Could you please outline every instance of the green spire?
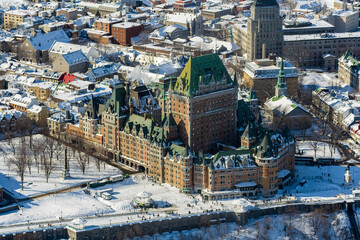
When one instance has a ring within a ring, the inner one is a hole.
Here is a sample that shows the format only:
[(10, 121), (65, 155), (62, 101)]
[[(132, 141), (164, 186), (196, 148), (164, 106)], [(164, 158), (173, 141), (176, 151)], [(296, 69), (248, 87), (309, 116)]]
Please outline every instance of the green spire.
[(233, 42), (233, 35), (232, 30), (232, 26), (230, 26), (229, 31), (229, 36), (230, 42)]
[(281, 89), (286, 88), (286, 82), (284, 80), (285, 76), (284, 72), (284, 68), (283, 57), (281, 60), (279, 73), (278, 75), (278, 79), (277, 83), (276, 88)]

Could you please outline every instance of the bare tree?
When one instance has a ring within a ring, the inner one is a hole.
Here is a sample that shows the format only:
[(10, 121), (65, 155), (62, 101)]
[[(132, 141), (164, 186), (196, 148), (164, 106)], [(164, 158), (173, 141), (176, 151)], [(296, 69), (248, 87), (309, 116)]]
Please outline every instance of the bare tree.
[(319, 209), (317, 209), (311, 213), (310, 216), (310, 224), (313, 230), (313, 234), (316, 235), (317, 235), (318, 231), (323, 227), (325, 221), (323, 214), (323, 212)]
[(59, 162), (59, 159), (63, 151), (63, 148), (61, 144), (57, 144), (59, 145), (56, 145), (54, 151), (56, 158), (57, 162)]
[(311, 147), (312, 147), (312, 148), (314, 152), (314, 156), (316, 160), (316, 154), (319, 149), (319, 142), (315, 140), (313, 140), (309, 142)]
[(13, 133), (8, 133), (6, 134), (7, 136), (7, 142), (10, 147), (10, 150), (11, 148), (13, 154), (15, 155), (16, 153), (16, 145)]
[(52, 161), (52, 159), (53, 159), (56, 146), (56, 144), (55, 140), (49, 137), (47, 137), (46, 140), (46, 148), (49, 155), (50, 160)]
[(40, 168), (40, 164), (39, 157), (40, 159), (41, 148), (40, 144), (43, 142), (40, 141), (36, 141), (36, 142), (33, 147), (32, 150), (33, 156), (38, 173), (39, 173)]
[(18, 176), (20, 177), (22, 190), (23, 190), (23, 185), (25, 172), (27, 164), (27, 155), (26, 148), (24, 144), (22, 144), (20, 149), (17, 154), (13, 157), (11, 161), (13, 166), (15, 166), (15, 170)]
[(45, 155), (45, 158), (43, 160), (44, 174), (45, 172), (46, 181), (48, 184), (48, 180), (53, 171), (54, 171), (55, 167), (53, 162), (51, 158), (49, 157), (48, 159)]
[(84, 176), (85, 172), (87, 163), (87, 160), (85, 154), (80, 151), (78, 151), (78, 157), (77, 159), (78, 165), (81, 170)]
[(35, 130), (37, 127), (35, 120), (32, 119), (28, 117), (26, 117), (24, 118), (25, 124), (25, 128), (29, 136), (29, 145), (32, 150), (33, 137)]
[(101, 170), (101, 160), (97, 158), (95, 158), (95, 165), (100, 173)]
[(27, 156), (26, 160), (26, 164), (30, 175), (31, 175), (31, 170), (34, 159), (32, 157), (28, 156)]

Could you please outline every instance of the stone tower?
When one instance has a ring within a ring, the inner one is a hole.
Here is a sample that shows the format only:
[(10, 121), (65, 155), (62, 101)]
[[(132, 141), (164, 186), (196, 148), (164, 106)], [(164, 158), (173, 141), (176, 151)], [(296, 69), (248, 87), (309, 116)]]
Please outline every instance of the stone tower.
[(266, 58), (270, 53), (274, 54), (277, 56), (282, 56), (283, 44), (282, 19), (280, 16), (280, 11), (279, 6), (276, 0), (255, 0), (251, 8), (251, 15), (248, 19), (247, 28), (247, 44), (248, 46), (246, 50), (247, 56), (247, 61), (253, 61), (256, 59)]
[(287, 92), (287, 88), (285, 80), (284, 81), (285, 77), (283, 64), (283, 59), (281, 59), (280, 67), (279, 71), (277, 84), (275, 88), (275, 96), (278, 98), (282, 96), (286, 96)]

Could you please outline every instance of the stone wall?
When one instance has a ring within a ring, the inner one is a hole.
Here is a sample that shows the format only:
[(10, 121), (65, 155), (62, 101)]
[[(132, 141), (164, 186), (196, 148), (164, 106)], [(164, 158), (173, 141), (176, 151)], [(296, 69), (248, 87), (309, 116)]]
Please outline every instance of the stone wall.
[[(109, 226), (89, 226), (85, 229), (81, 230), (76, 230), (70, 227), (48, 228), (50, 229), (0, 235), (0, 240), (25, 239), (60, 239), (64, 238), (73, 240), (92, 239), (120, 239), (138, 237), (149, 235), (160, 234), (166, 232), (180, 231), (200, 228), (227, 222), (235, 222), (240, 225), (245, 225), (252, 219), (259, 218), (268, 215), (292, 213), (302, 213), (311, 212), (316, 209), (320, 209), (326, 211), (335, 211), (345, 209), (345, 201), (339, 201), (335, 203), (298, 203), (289, 205), (277, 206), (270, 206), (266, 208), (258, 209), (255, 208), (247, 212), (238, 212), (228, 211), (208, 213), (190, 215), (164, 219), (151, 220), (137, 223), (127, 223)], [(355, 204), (358, 208), (360, 205), (360, 200), (356, 200)]]

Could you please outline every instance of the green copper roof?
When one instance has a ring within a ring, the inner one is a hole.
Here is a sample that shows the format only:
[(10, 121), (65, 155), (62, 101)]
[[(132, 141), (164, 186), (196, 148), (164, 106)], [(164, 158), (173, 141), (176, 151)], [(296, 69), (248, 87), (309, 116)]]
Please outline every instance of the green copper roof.
[(349, 52), (351, 51), (348, 51), (344, 53), (343, 58), (343, 59), (351, 62), (351, 67), (355, 69), (360, 69), (360, 62)]
[(174, 156), (178, 156), (181, 155), (185, 157), (189, 156), (189, 152), (187, 148), (174, 144), (172, 144), (169, 148), (169, 154), (174, 157)]
[(193, 96), (196, 91), (198, 91), (199, 85), (202, 83), (206, 85), (210, 83), (214, 78), (215, 82), (221, 81), (225, 77), (228, 84), (237, 85), (231, 78), (221, 60), (217, 54), (211, 54), (195, 57), (191, 57), (185, 66), (182, 72), (178, 78), (174, 86), (169, 87), (178, 92), (183, 92), (189, 96)]
[(254, 126), (255, 125), (249, 122), (246, 127), (245, 130), (242, 135), (241, 138), (248, 139), (256, 137), (256, 132)]
[(118, 116), (121, 116), (125, 109), (126, 108), (125, 101), (126, 92), (124, 86), (121, 84), (116, 84), (111, 96), (110, 100), (109, 98), (108, 100), (105, 107), (105, 111), (109, 111), (114, 114)]
[(126, 124), (129, 127), (130, 131), (136, 130), (132, 133), (138, 135), (142, 130), (143, 136), (143, 137), (151, 142), (153, 142), (162, 143), (164, 139), (164, 129), (160, 127), (155, 126), (153, 119), (142, 116), (136, 114), (132, 114), (129, 118)]
[(271, 140), (270, 135), (269, 133), (266, 133), (261, 142), (257, 147), (256, 150), (256, 156), (259, 158), (270, 158), (275, 157), (277, 156), (277, 152)]
[(278, 79), (277, 83), (276, 88), (286, 88), (286, 82), (284, 80), (285, 76), (284, 72), (284, 68), (283, 57), (281, 60), (279, 73), (278, 75)]
[(228, 151), (220, 151), (214, 155), (209, 167), (210, 169), (214, 168), (214, 164), (220, 159), (220, 162), (221, 160), (222, 164), (225, 164), (225, 159), (222, 157), (226, 157), (235, 156), (237, 157), (234, 159), (235, 166), (233, 167), (238, 167), (241, 165), (243, 165), (243, 162), (241, 158), (239, 158), (239, 156), (244, 155), (251, 155), (251, 150), (232, 150)]
[(249, 107), (244, 101), (245, 100), (239, 99), (241, 100), (238, 100), (237, 120), (237, 127), (240, 128), (245, 128), (246, 124), (250, 122), (255, 122), (256, 119), (254, 115), (251, 111)]
[(255, 0), (253, 4), (256, 6), (278, 6), (278, 4), (276, 0)]

